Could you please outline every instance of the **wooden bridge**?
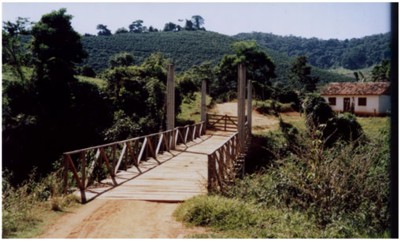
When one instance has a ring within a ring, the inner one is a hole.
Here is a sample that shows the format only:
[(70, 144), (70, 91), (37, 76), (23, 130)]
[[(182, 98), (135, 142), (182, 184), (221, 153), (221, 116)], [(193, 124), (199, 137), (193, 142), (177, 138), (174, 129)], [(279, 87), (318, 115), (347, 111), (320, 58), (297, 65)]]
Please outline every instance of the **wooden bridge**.
[(169, 201), (181, 201), (202, 193), (212, 190), (225, 190), (227, 185), (233, 182), (236, 176), (244, 172), (244, 158), (251, 135), (251, 82), (247, 80), (247, 117), (245, 113), (246, 72), (244, 65), (239, 65), (238, 72), (238, 117), (206, 114), (205, 96), (206, 88), (206, 80), (202, 81), (201, 122), (197, 124), (180, 127), (174, 127), (174, 121), (175, 117), (173, 69), (171, 64), (168, 68), (167, 85), (167, 131), (157, 133), (93, 147), (64, 153), (64, 192), (74, 192), (79, 193), (83, 204), (97, 197), (104, 199), (127, 199)]
[(64, 184), (65, 192), (74, 192), (80, 194), (82, 204), (97, 197), (101, 199), (128, 199), (162, 201), (182, 201), (196, 195), (207, 193), (207, 191), (215, 189), (221, 190), (244, 170), (244, 154), (247, 147), (240, 144), (238, 137), (238, 132), (216, 130), (206, 132), (205, 122), (176, 128), (172, 130), (103, 145), (64, 153)]

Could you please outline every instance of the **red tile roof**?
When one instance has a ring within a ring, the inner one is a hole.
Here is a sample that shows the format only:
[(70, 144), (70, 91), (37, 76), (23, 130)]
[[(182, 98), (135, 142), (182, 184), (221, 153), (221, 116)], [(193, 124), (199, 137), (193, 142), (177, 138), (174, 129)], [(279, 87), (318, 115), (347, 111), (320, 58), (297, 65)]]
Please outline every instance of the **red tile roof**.
[(344, 82), (342, 83), (330, 83), (322, 90), (321, 95), (390, 95), (390, 82)]

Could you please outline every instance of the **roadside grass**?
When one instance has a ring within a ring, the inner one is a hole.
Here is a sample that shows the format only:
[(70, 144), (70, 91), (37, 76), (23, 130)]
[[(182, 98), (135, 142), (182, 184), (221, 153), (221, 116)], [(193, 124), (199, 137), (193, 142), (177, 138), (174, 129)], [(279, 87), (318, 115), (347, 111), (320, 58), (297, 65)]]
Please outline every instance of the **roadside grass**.
[(64, 213), (69, 211), (78, 205), (78, 201), (74, 195), (63, 196), (61, 193), (61, 187), (62, 181), (58, 180), (56, 173), (52, 173), (39, 181), (33, 179), (35, 173), (33, 172), (30, 179), (15, 188), (8, 183), (8, 174), (3, 171), (2, 192), (2, 238), (32, 238), (37, 237), (43, 233), (44, 229)]
[(203, 195), (192, 198), (184, 203), (175, 211), (174, 216), (180, 221), (196, 226), (209, 226), (213, 229), (210, 234), (194, 235), (191, 237), (200, 238), (293, 238), (315, 238), (320, 237), (317, 227), (300, 213), (287, 210), (262, 208), (253, 203), (246, 202), (233, 198), (228, 198), (214, 195), (208, 196)]

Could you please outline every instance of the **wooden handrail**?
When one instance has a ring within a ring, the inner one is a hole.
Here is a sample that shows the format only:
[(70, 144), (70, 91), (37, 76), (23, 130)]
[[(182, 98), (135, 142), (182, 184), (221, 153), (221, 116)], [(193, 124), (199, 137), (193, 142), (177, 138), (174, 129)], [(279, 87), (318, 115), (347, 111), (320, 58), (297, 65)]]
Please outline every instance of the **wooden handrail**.
[(85, 191), (87, 187), (91, 185), (96, 167), (101, 168), (104, 163), (107, 173), (111, 178), (114, 186), (118, 185), (115, 176), (122, 164), (125, 169), (130, 165), (135, 166), (140, 173), (142, 173), (139, 167), (141, 161), (145, 160), (149, 157), (153, 158), (160, 164), (157, 156), (165, 151), (168, 152), (175, 149), (176, 146), (182, 144), (187, 147), (187, 143), (201, 137), (205, 132), (205, 128), (204, 121), (196, 124), (179, 127), (169, 130), (125, 140), (67, 152), (63, 153), (64, 159), (64, 192), (67, 193), (69, 182), (68, 175), (70, 171), (81, 193), (82, 204), (86, 202), (86, 198)]
[(208, 155), (208, 190), (210, 191), (217, 190), (223, 192), (226, 190), (227, 185), (233, 182), (235, 178), (240, 172), (244, 173), (244, 158), (250, 143), (251, 136), (247, 126), (249, 125), (246, 121), (245, 126), (245, 141), (242, 147), (239, 141), (239, 133), (237, 132), (231, 135), (227, 141)]

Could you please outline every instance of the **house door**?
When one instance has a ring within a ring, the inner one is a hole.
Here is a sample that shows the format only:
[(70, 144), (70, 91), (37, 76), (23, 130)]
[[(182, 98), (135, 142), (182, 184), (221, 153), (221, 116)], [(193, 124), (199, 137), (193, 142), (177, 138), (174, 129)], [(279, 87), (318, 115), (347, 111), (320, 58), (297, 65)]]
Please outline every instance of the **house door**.
[(351, 111), (350, 98), (344, 98), (343, 101), (343, 112), (349, 112)]

